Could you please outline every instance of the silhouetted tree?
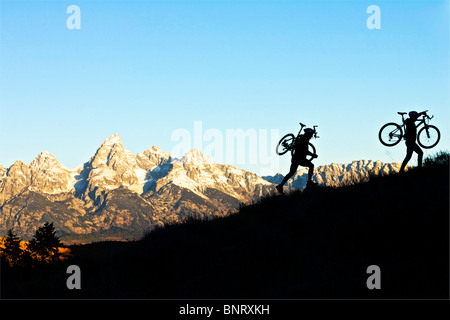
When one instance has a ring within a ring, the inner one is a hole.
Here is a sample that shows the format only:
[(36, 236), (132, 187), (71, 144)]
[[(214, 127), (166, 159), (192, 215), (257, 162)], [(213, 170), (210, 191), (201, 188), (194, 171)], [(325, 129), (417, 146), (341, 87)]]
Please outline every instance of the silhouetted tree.
[(20, 264), (23, 252), (21, 248), (20, 247), (20, 240), (17, 236), (13, 231), (12, 229), (9, 229), (7, 235), (7, 236), (4, 241), (4, 249), (1, 249), (2, 258), (11, 266), (18, 265)]
[(56, 236), (56, 232), (53, 223), (46, 222), (43, 226), (38, 229), (29, 244), (28, 247), (34, 260), (50, 263), (55, 262), (58, 260), (60, 256), (58, 248), (61, 245), (59, 237)]

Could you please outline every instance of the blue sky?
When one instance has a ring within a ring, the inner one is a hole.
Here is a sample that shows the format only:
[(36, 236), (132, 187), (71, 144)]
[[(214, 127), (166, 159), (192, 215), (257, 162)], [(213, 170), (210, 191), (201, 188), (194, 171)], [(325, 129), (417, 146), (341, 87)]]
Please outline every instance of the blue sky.
[[(318, 126), (320, 139), (314, 141), (319, 157), (315, 164), (345, 163), (360, 159), (402, 162), (405, 152), (404, 143), (388, 149), (378, 141), (378, 130), (384, 123), (401, 120), (396, 111), (427, 110), (436, 117), (431, 122), (441, 130), (441, 143), (426, 154), (449, 149), (449, 1), (120, 1), (1, 1), (0, 76), (0, 163), (7, 167), (19, 159), (28, 163), (43, 150), (53, 153), (64, 166), (74, 167), (87, 161), (108, 136), (118, 132), (126, 149), (136, 154), (156, 145), (168, 153), (179, 143), (171, 138), (176, 129), (184, 129), (194, 134), (194, 121), (201, 121), (204, 132), (210, 128), (225, 134), (226, 129), (263, 131), (278, 130), (279, 136), (299, 130), (298, 122)], [(285, 154), (276, 165), (269, 168), (260, 163), (236, 162), (235, 166), (263, 174), (289, 171), (290, 158)], [(81, 30), (68, 30), (66, 8), (74, 3), (81, 9)], [(368, 5), (379, 5), (381, 12), (381, 29), (369, 30), (366, 25)]]

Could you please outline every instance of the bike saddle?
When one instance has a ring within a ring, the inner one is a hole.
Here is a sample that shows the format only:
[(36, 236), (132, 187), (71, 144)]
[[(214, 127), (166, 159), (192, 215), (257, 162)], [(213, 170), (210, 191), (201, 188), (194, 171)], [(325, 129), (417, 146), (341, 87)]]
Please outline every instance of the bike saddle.
[(408, 114), (407, 113), (407, 112), (396, 112), (400, 115)]

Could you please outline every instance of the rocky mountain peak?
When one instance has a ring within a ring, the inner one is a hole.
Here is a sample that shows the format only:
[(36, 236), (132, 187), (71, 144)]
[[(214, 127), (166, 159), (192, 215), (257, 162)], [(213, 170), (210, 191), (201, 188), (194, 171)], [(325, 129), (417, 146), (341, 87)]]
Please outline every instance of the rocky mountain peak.
[(137, 167), (137, 162), (136, 158), (132, 152), (125, 149), (118, 134), (114, 134), (106, 139), (98, 149), (93, 157), (89, 161), (84, 176), (87, 176), (86, 185), (86, 192), (91, 198), (96, 199), (100, 193), (104, 193), (104, 190), (111, 190), (124, 185), (132, 185), (138, 182), (138, 178), (135, 171)]
[(16, 176), (21, 174), (27, 176), (31, 175), (30, 174), (30, 171), (28, 165), (27, 165), (23, 162), (20, 160), (16, 160), (13, 165), (8, 169), (7, 174), (9, 176)]
[(56, 194), (68, 192), (72, 189), (71, 179), (72, 181), (71, 171), (60, 164), (55, 156), (49, 152), (45, 151), (39, 154), (29, 165), (29, 169), (31, 173), (30, 190), (36, 190), (39, 192), (46, 194)]
[(180, 161), (184, 164), (190, 164), (195, 165), (212, 164), (212, 162), (210, 158), (204, 156), (199, 148), (194, 148), (196, 149), (192, 149), (184, 155)]
[(12, 198), (17, 194), (21, 192), (27, 187), (29, 186), (31, 179), (31, 173), (29, 168), (26, 164), (19, 160), (16, 160), (12, 166), (3, 173), (4, 177), (0, 181), (1, 181), (0, 188), (0, 206), (8, 200)]
[(163, 154), (165, 155), (166, 153), (161, 149), (155, 145), (154, 145), (146, 151), (147, 153), (147, 151), (152, 153)]
[(154, 145), (142, 153), (138, 153), (136, 156), (137, 165), (141, 168), (148, 171), (156, 167), (164, 164), (168, 162), (170, 158), (170, 154), (166, 153), (158, 147)]
[(103, 142), (102, 147), (113, 146), (117, 144), (123, 146), (122, 143), (121, 138), (119, 134), (114, 134), (109, 137)]
[(114, 134), (106, 139), (102, 144), (97, 150), (94, 156), (90, 159), (89, 163), (92, 168), (97, 168), (106, 166), (112, 169), (121, 173), (125, 171), (131, 166), (136, 165), (136, 160), (133, 154), (129, 151), (125, 150), (120, 137), (118, 134)]
[(39, 154), (36, 157), (30, 164), (30, 169), (33, 171), (38, 172), (44, 170), (50, 170), (55, 168), (61, 168), (60, 164), (54, 155), (49, 152), (45, 151), (44, 151)]

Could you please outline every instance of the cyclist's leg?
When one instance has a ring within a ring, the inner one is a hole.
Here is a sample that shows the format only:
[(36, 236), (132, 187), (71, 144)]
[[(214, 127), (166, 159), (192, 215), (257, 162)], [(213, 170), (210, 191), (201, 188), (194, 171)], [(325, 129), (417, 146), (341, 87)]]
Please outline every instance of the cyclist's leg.
[(296, 173), (297, 169), (299, 164), (297, 162), (293, 161), (292, 160), (289, 173), (285, 176), (283, 180), (279, 185), (282, 186)]
[(311, 161), (304, 159), (303, 159), (298, 163), (301, 165), (309, 168), (308, 173), (308, 184), (311, 180), (312, 182), (312, 178), (314, 170), (314, 165)]
[(404, 160), (401, 166), (400, 172), (403, 172), (407, 164), (411, 158), (414, 150), (413, 146), (410, 144), (406, 144), (407, 148), (407, 152)]
[(421, 167), (422, 166), (423, 152), (419, 145), (416, 142), (413, 147), (413, 149), (418, 155), (418, 167)]

